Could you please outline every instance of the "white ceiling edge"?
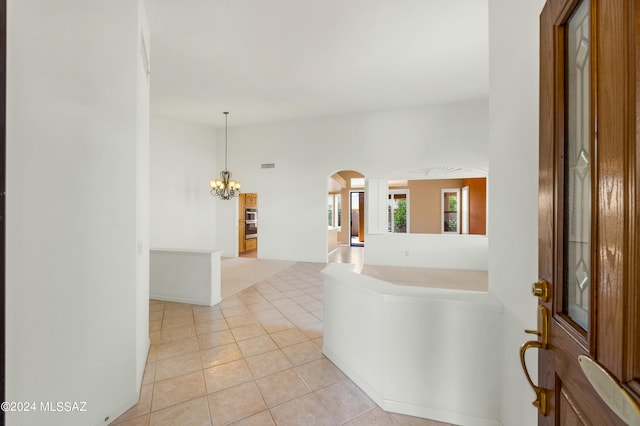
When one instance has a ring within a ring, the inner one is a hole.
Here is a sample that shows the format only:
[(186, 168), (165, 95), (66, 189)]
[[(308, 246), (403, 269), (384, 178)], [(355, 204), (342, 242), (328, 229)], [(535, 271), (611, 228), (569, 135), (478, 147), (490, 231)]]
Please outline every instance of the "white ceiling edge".
[(407, 171), (400, 171), (394, 172), (385, 177), (389, 180), (424, 180), (447, 179), (454, 179), (477, 178), (488, 177), (488, 170), (452, 165), (433, 165)]

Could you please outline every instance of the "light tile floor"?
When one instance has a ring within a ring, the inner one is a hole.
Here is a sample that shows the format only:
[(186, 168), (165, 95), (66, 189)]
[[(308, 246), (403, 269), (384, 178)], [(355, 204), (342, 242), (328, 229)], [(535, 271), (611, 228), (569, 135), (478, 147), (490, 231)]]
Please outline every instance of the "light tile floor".
[(174, 425), (350, 425), (443, 425), (434, 421), (384, 412), (322, 354), (322, 306), (323, 292), (320, 271), (325, 264), (297, 263), (225, 299), (219, 305), (208, 307), (150, 300), (150, 333), (151, 345), (138, 404), (113, 422), (121, 426)]
[(328, 263), (349, 263), (354, 265), (354, 272), (361, 272), (363, 268), (364, 260), (364, 247), (358, 246), (339, 245), (336, 249), (329, 253), (328, 258)]

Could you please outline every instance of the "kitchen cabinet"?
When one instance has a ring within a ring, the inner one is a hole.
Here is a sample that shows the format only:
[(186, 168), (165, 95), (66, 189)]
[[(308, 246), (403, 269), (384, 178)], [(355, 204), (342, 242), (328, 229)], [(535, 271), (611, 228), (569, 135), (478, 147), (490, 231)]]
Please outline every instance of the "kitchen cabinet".
[(245, 240), (245, 251), (256, 250), (257, 248), (257, 238), (255, 238), (251, 239)]
[[(257, 194), (253, 193), (248, 193), (246, 194), (240, 194), (238, 204), (239, 219), (238, 222), (238, 252), (241, 254), (247, 251), (257, 250), (257, 238), (252, 238), (246, 239), (247, 221), (252, 217), (247, 218), (247, 210), (257, 210)], [(253, 217), (255, 217), (256, 212), (253, 212)]]
[(243, 194), (245, 195), (244, 200), (244, 207), (248, 209), (257, 209), (257, 194), (253, 193), (249, 193), (247, 194)]

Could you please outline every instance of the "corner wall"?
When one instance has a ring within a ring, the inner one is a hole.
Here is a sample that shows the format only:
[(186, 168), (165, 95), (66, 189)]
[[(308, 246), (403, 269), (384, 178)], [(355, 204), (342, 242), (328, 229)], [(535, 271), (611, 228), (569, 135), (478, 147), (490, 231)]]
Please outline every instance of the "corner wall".
[(58, 402), (86, 402), (83, 412), (48, 412), (39, 410), (29, 413), (6, 413), (7, 424), (24, 425), (62, 424), (67, 425), (97, 425), (114, 418), (136, 402), (141, 378), (140, 361), (148, 341), (138, 342), (140, 330), (149, 328), (144, 319), (149, 300), (140, 300), (145, 290), (144, 276), (149, 273), (144, 254), (147, 247), (144, 162), (145, 151), (144, 106), (148, 101), (137, 87), (141, 58), (138, 42), (145, 19), (139, 20), (139, 2), (122, 0), (105, 2), (24, 0), (8, 0), (7, 41), (7, 153), (6, 318), (6, 399), (11, 401)]
[[(531, 294), (531, 284), (537, 280), (538, 220), (538, 141), (539, 17), (544, 1), (489, 0), (490, 54), (489, 147), (490, 158), (489, 225), (489, 290), (504, 303), (503, 323), (502, 416), (503, 425), (534, 426), (537, 422), (537, 411), (531, 404), (534, 394), (525, 379), (519, 362), (518, 349), (527, 338), (523, 330), (536, 328), (536, 300)], [(528, 357), (528, 367), (532, 377), (537, 377), (537, 357)]]

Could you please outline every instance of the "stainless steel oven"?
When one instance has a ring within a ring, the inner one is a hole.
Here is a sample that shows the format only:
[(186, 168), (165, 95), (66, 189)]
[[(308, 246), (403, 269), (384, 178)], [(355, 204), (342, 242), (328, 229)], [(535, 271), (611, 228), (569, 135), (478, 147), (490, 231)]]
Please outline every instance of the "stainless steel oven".
[(245, 209), (245, 221), (257, 221), (257, 209)]
[(257, 211), (256, 209), (245, 209), (245, 239), (257, 238), (258, 234)]

